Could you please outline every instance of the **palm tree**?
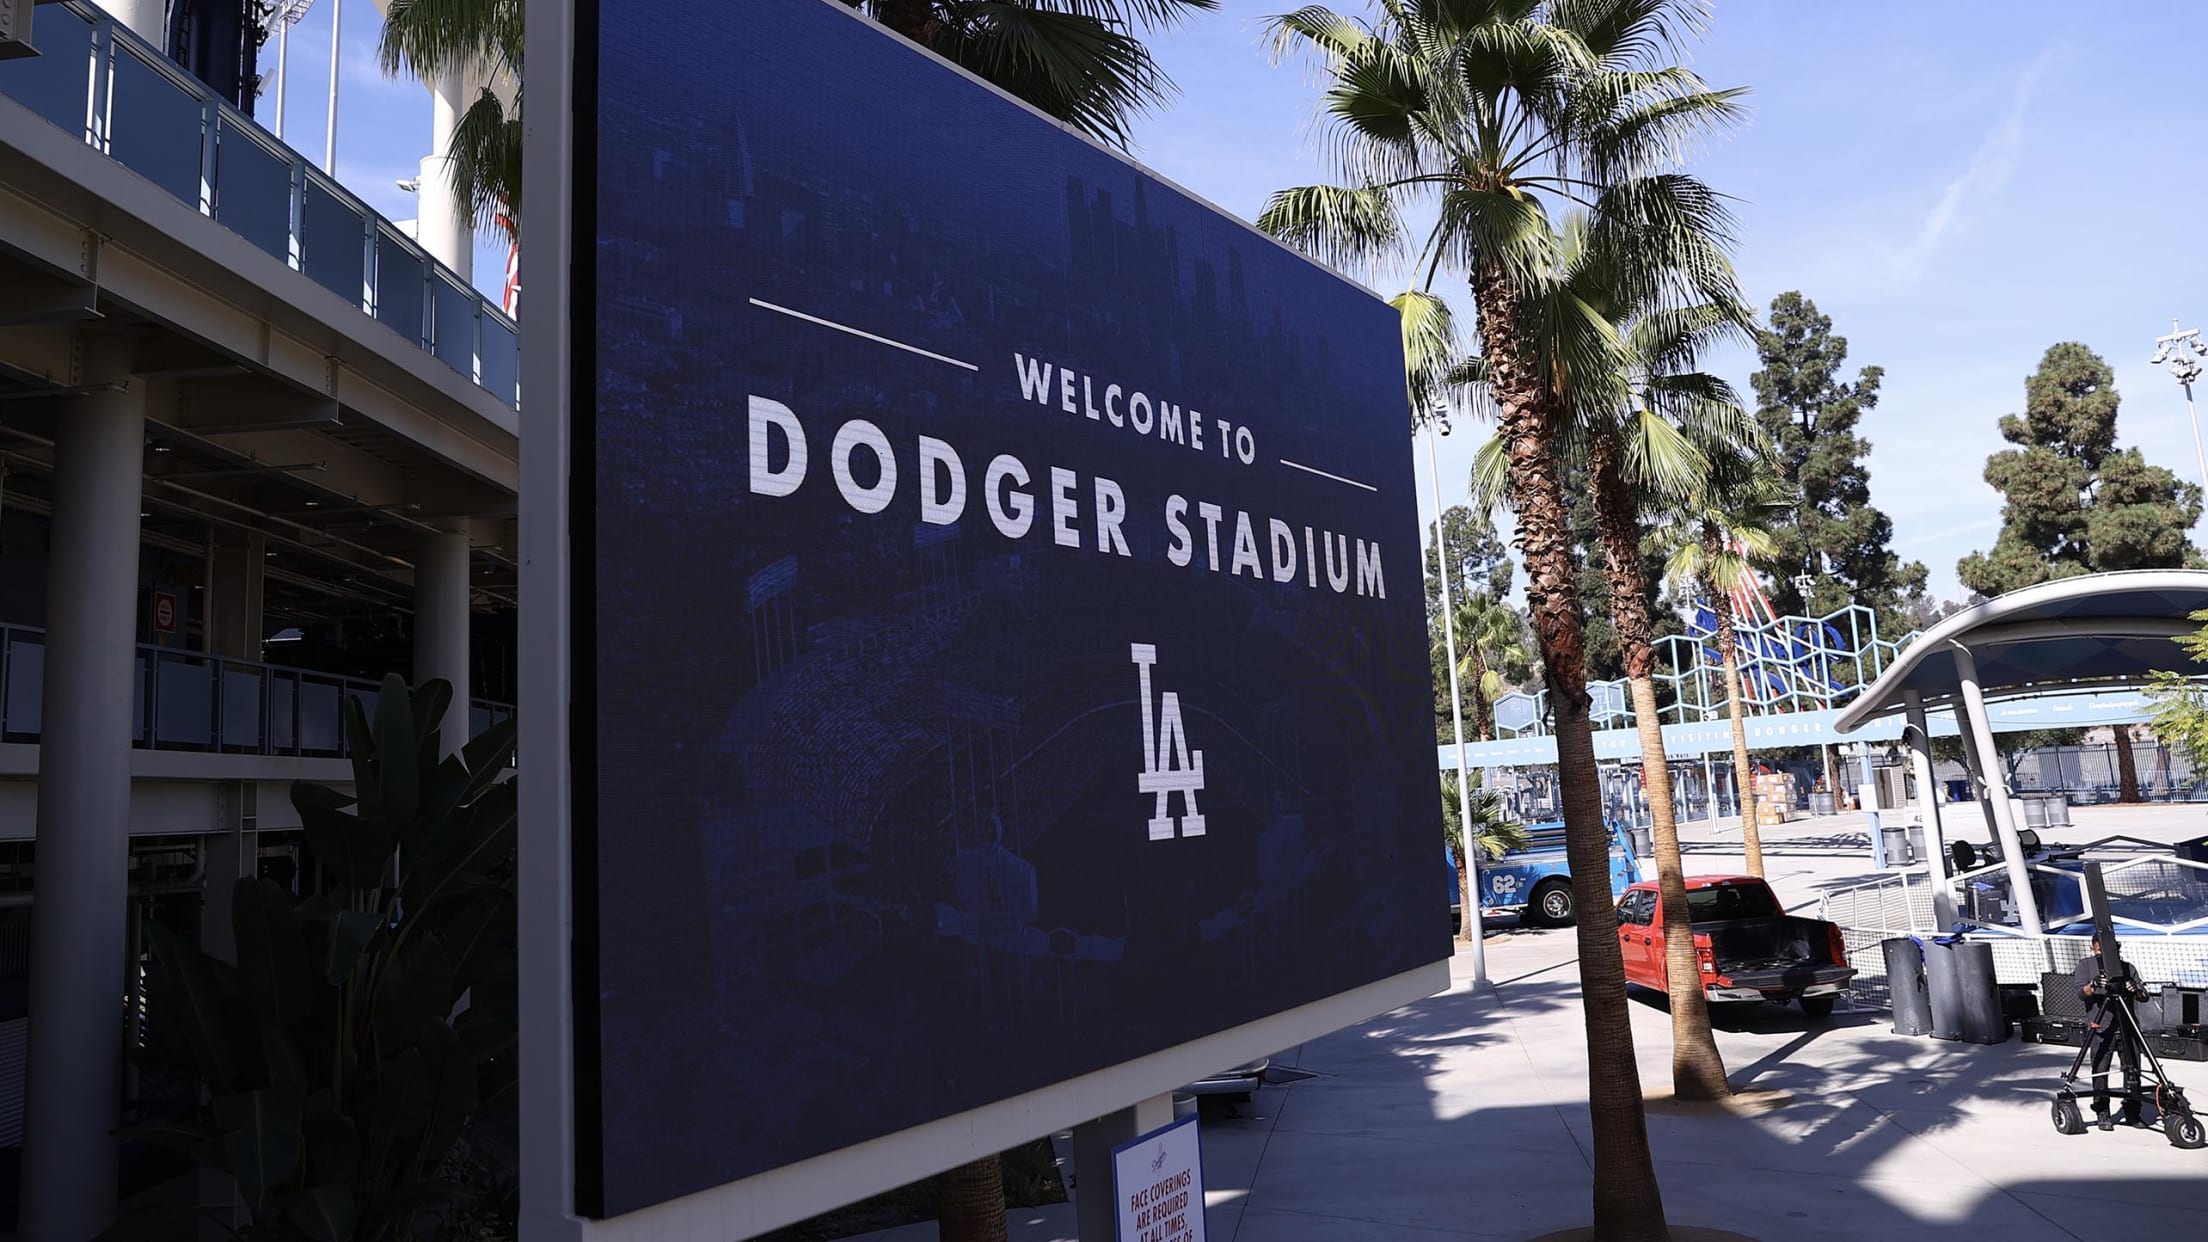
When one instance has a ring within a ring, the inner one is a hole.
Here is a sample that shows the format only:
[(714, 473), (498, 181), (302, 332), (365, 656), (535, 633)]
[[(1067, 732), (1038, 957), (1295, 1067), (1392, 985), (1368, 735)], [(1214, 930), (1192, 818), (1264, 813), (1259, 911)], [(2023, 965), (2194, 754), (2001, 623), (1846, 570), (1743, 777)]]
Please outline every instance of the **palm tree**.
[[(1099, 141), (1124, 148), (1133, 118), (1170, 95), (1173, 87), (1139, 37), (1142, 31), (1171, 25), (1189, 12), (1216, 9), (1218, 0), (842, 0), (852, 7), (863, 7), (889, 28)], [(524, 0), (391, 0), (380, 48), (382, 67), (393, 75), (408, 67), (425, 79), (452, 72), (480, 87), (452, 134), (450, 176), (481, 225), (518, 229), (521, 206), (522, 45)]]
[[(1501, 794), (1480, 788), (1480, 777), (1476, 771), (1471, 778), (1472, 793), (1468, 801), (1461, 799), (1456, 773), (1444, 772), (1440, 781), (1445, 843), (1456, 863), (1460, 901), (1476, 901), (1478, 897), (1472, 860), (1490, 858), (1525, 847), (1529, 839), (1522, 826), (1508, 817)], [(1471, 849), (1466, 848), (1462, 808), (1468, 806), (1471, 814), (1472, 834)], [(1468, 913), (1459, 923), (1459, 940), (1470, 941), (1472, 923)]]
[(1756, 820), (1742, 703), (1744, 697), (1731, 592), (1752, 582), (1755, 561), (1768, 557), (1775, 546), (1773, 528), (1787, 517), (1792, 501), (1774, 463), (1759, 453), (1706, 445), (1710, 466), (1706, 485), (1674, 507), (1666, 576), (1675, 584), (1699, 590), (1712, 609), (1732, 725), (1735, 778), (1749, 873), (1761, 877), (1764, 873), (1760, 833)]
[(378, 51), (382, 69), (393, 76), (409, 68), (425, 80), (451, 75), (475, 87), (475, 94), (455, 123), (449, 147), (448, 176), (479, 227), (497, 228), (517, 238), (521, 206), (523, 19), (525, 0), (390, 0)]
[[(1605, 195), (1595, 213), (1567, 229), (1565, 272), (1529, 313), (1555, 361), (1547, 368), (1569, 413), (1588, 474), (1614, 621), (1641, 747), (1663, 920), (1673, 1040), (1673, 1087), (1679, 1099), (1718, 1099), (1731, 1094), (1723, 1060), (1714, 1040), (1694, 946), (1666, 751), (1656, 695), (1654, 631), (1642, 551), (1641, 496), (1684, 501), (1707, 482), (1708, 459), (1695, 444), (1754, 443), (1758, 427), (1726, 382), (1694, 369), (1694, 360), (1714, 340), (1747, 340), (1754, 319), (1727, 257), (1731, 221), (1714, 196), (1697, 182), (1673, 175), (1652, 186), (1630, 185)], [(1613, 368), (1593, 371), (1583, 363), (1610, 351)]]
[(1459, 647), (1459, 674), (1471, 697), (1477, 740), (1488, 741), (1494, 736), (1494, 704), (1506, 687), (1505, 668), (1530, 662), (1523, 641), (1523, 620), (1507, 602), (1481, 590), (1455, 602), (1455, 624)]
[[(1471, 280), (1486, 378), (1497, 409), (1533, 621), (1555, 725), (1569, 859), (1581, 910), (1608, 907), (1608, 842), (1595, 766), (1569, 516), (1556, 440), (1563, 413), (1541, 370), (1522, 306), (1554, 273), (1558, 242), (1550, 204), (1588, 204), (1610, 187), (1671, 165), (1688, 138), (1735, 115), (1734, 93), (1709, 91), (1693, 73), (1664, 61), (1707, 20), (1704, 5), (1686, 0), (1378, 0), (1369, 23), (1315, 5), (1270, 21), (1277, 52), (1313, 54), (1330, 77), (1320, 121), (1339, 182), (1276, 192), (1259, 219), (1261, 227), (1340, 266), (1369, 272), (1407, 258), (1426, 284), (1445, 263)], [(1594, 1234), (1605, 1242), (1668, 1238), (1648, 1145), (1617, 939), (1599, 920), (1581, 919), (1577, 931), (1589, 1047), (1590, 1104), (1595, 1131)], [(1407, 208), (1433, 212), (1434, 223), (1414, 245)]]

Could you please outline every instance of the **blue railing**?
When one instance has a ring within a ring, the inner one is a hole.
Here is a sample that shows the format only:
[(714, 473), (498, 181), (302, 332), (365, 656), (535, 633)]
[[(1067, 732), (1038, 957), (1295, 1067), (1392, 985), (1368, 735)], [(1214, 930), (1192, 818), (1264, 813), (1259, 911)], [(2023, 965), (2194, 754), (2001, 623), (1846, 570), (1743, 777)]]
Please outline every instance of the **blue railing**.
[(514, 321), (377, 212), (99, 9), (80, 0), (41, 6), (34, 36), (39, 56), (0, 61), (0, 92), (82, 140), (363, 311), (509, 405), (518, 405), (518, 337)]
[[(176, 648), (140, 645), (137, 649), (134, 689), (133, 746), (150, 749), (313, 757), (347, 756), (343, 703), (347, 697), (358, 699), (369, 716), (374, 713), (379, 687), (375, 682), (254, 661), (228, 659)], [(44, 630), (0, 625), (0, 741), (36, 743), (42, 731)], [(470, 736), (514, 715), (512, 705), (479, 699), (470, 702)]]

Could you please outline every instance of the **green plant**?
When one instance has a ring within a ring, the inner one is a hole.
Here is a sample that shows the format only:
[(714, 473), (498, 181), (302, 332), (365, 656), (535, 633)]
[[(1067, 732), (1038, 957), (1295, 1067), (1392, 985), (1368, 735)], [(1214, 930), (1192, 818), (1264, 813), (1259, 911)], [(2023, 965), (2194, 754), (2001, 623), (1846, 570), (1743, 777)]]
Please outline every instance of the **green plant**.
[[(2166, 670), (2153, 673), (2146, 694), (2157, 705), (2151, 720), (2155, 735), (2179, 750), (2198, 769), (2208, 765), (2208, 689), (2197, 679)], [(2196, 663), (2208, 663), (2208, 609), (2190, 612), (2188, 620), (2204, 624), (2200, 631), (2174, 639)]]
[[(385, 1242), (438, 1236), (487, 1197), (484, 1168), (505, 1156), (475, 1124), (510, 1100), (516, 1081), (512, 1016), (485, 1002), (454, 1011), (501, 952), (510, 950), (514, 916), (515, 792), (502, 778), (514, 752), (512, 722), (495, 726), (454, 755), (443, 755), (438, 726), (452, 697), (449, 684), (434, 680), (413, 691), (394, 675), (384, 680), (372, 722), (355, 699), (346, 703), (355, 792), (301, 782), (290, 790), (312, 865), (303, 899), (260, 877), (240, 879), (231, 893), (237, 962), (222, 962), (156, 924), (148, 986), (148, 1058), (194, 1073), (203, 1089), (201, 1106), (190, 1119), (141, 1127), (125, 1136), (172, 1146), (233, 1179), (247, 1221), (233, 1235), (262, 1242)], [(142, 1213), (125, 1219), (108, 1237), (159, 1236)]]

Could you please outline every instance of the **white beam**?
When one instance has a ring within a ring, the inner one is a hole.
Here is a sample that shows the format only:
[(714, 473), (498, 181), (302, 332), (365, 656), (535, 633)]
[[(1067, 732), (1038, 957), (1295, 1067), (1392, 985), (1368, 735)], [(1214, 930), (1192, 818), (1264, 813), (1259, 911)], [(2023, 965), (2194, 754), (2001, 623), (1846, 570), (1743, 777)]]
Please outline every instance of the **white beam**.
[(2023, 931), (2036, 935), (2044, 931), (2016, 826), (2013, 804), (1993, 738), (1974, 658), (1968, 648), (1955, 644), (1953, 655), (1962, 690), (1962, 711), (1958, 713), (1958, 722), (1966, 721), (1966, 753), (1976, 755), (1975, 768), (1996, 827)]
[(1921, 696), (1913, 690), (1905, 694), (1907, 721), (1905, 735), (1918, 792), (1928, 857), (1927, 861), (1933, 890), (1934, 920), (1940, 933), (1951, 932), (1958, 917), (1947, 869), (1946, 846), (1940, 808), (1941, 804), (1930, 751), (1930, 737)]

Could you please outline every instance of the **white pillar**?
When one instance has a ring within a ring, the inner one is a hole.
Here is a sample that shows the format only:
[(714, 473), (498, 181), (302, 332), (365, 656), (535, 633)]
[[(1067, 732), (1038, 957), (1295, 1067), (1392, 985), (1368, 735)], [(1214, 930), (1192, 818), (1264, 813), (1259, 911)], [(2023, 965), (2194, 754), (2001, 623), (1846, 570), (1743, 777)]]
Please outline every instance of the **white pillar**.
[(90, 1239), (114, 1217), (117, 1188), (116, 1126), (120, 1125), (134, 664), (145, 409), (144, 381), (130, 381), (119, 341), (89, 339), (86, 377), (95, 382), (126, 382), (125, 389), (68, 399), (57, 422), (36, 827), (36, 901), (32, 906), (26, 1110), (19, 1237), (44, 1239)]
[(1953, 653), (1962, 691), (1962, 704), (1957, 719), (1962, 722), (1967, 712), (1966, 754), (1976, 756), (1974, 765), (1995, 824), (2023, 931), (2036, 935), (2044, 931), (2014, 820), (2014, 810), (1992, 735), (1974, 659), (1966, 648), (1955, 646)]
[(102, 6), (116, 21), (159, 49), (166, 46), (166, 0), (107, 0)]
[(1465, 892), (1460, 893), (1460, 917), (1470, 942), (1473, 969), (1471, 985), (1475, 990), (1486, 987), (1488, 980), (1484, 950), (1484, 921), (1480, 906), (1478, 855), (1472, 841), (1471, 795), (1459, 681), (1444, 526), (1445, 508), (1438, 472), (1438, 437), (1432, 419), (1426, 426), (1430, 465), (1437, 505), (1435, 550), (1445, 634), (1445, 660), (1447, 664), (1459, 779), (1460, 825), (1463, 837)]
[(1914, 690), (1905, 692), (1904, 701), (1907, 715), (1906, 738), (1918, 791), (1927, 849), (1929, 873), (1933, 889), (1934, 919), (1941, 933), (1950, 932), (1958, 917), (1948, 873), (1945, 841), (1930, 749), (1930, 738), (1921, 695)]
[(455, 192), (450, 180), (449, 159), (453, 130), (465, 109), (464, 88), (459, 74), (444, 74), (429, 81), (433, 105), (431, 153), (421, 161), (417, 183), (417, 236), (424, 249), (466, 281), (472, 281), (473, 236), (468, 204)]
[[(1075, 1175), (1074, 1198), (1076, 1217), (1076, 1236), (1083, 1242), (1111, 1242), (1118, 1237), (1117, 1208), (1112, 1149), (1169, 1124), (1173, 1119), (1171, 1094), (1149, 1098), (1133, 1106), (1076, 1126), (1073, 1131)], [(1192, 1211), (1202, 1212), (1201, 1204), (1192, 1204)]]
[(452, 685), (453, 698), (442, 725), (442, 744), (447, 753), (460, 749), (469, 739), (469, 663), (470, 639), (469, 582), (469, 538), (465, 530), (422, 536), (415, 563), (415, 684), (439, 677)]
[(211, 572), (203, 593), (207, 651), (231, 659), (259, 662), (264, 658), (264, 628), (265, 538), (261, 533), (219, 530), (214, 537), (208, 561)]

